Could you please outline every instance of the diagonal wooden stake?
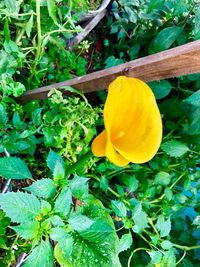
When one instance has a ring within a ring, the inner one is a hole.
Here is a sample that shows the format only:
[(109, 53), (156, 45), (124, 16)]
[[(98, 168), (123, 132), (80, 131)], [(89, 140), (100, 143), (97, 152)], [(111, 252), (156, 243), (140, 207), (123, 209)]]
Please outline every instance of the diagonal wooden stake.
[(101, 90), (107, 88), (110, 82), (120, 75), (125, 75), (131, 77), (136, 77), (145, 81), (150, 81), (159, 80), (176, 77), (177, 76), (191, 74), (200, 72), (200, 42), (199, 40), (184, 45), (161, 52), (145, 57), (134, 60), (120, 65), (92, 73), (87, 75), (62, 82), (27, 91), (18, 100), (25, 102), (29, 100), (40, 99), (47, 98), (47, 94), (52, 88), (56, 88), (61, 90), (65, 94), (67, 94), (67, 91), (61, 88), (67, 86), (71, 86), (85, 93), (93, 92)]

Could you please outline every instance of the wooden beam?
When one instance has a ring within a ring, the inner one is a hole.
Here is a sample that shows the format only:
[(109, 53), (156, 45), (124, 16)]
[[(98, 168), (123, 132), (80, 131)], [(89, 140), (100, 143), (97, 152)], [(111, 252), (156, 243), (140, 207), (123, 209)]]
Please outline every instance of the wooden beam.
[(25, 94), (20, 97), (19, 100), (26, 101), (36, 99), (42, 99), (46, 98), (49, 91), (53, 88), (63, 90), (63, 94), (67, 94), (67, 91), (61, 88), (67, 86), (71, 86), (85, 93), (92, 92), (100, 90), (107, 88), (110, 82), (120, 75), (125, 75), (129, 77), (136, 77), (145, 81), (149, 81), (160, 80), (188, 74), (196, 73), (200, 72), (200, 42), (199, 40), (184, 45), (161, 52), (145, 57), (134, 60), (120, 65), (92, 73), (87, 75), (62, 82), (43, 87), (36, 89), (26, 91)]

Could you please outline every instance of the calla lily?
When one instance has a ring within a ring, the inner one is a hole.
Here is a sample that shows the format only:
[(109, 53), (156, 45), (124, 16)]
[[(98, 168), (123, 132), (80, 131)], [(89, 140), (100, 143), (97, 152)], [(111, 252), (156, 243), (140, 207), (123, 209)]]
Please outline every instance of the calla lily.
[(109, 85), (108, 94), (104, 108), (103, 114), (104, 118), (105, 130), (98, 135), (92, 142), (92, 151), (95, 156), (100, 157), (106, 156), (110, 161), (119, 166), (125, 166), (130, 162), (139, 164), (147, 162), (153, 158), (159, 148), (162, 137), (162, 125), (161, 116), (153, 93), (147, 84), (140, 80), (139, 79), (120, 76)]

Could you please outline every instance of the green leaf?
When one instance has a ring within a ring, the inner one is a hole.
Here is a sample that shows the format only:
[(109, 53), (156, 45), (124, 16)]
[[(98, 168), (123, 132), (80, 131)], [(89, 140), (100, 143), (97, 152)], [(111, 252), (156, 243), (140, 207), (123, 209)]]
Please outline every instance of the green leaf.
[(157, 264), (161, 263), (162, 257), (162, 253), (159, 251), (153, 251), (151, 252), (146, 252), (150, 255), (151, 259), (151, 263), (156, 264)]
[(48, 178), (43, 178), (43, 179), (35, 181), (32, 185), (29, 186), (24, 188), (26, 190), (41, 198), (49, 199), (50, 198), (54, 196), (56, 191), (56, 187), (53, 181), (54, 180), (52, 180)]
[(80, 232), (86, 230), (92, 226), (92, 225), (95, 221), (91, 219), (84, 215), (77, 214), (73, 214), (69, 219), (68, 222), (74, 230)]
[(49, 241), (48, 240), (44, 241), (42, 240), (40, 244), (32, 250), (31, 254), (27, 257), (24, 265), (22, 266), (25, 267), (46, 267), (53, 267), (54, 265), (53, 254), (53, 250), (51, 245)]
[(73, 244), (73, 237), (68, 234), (65, 230), (59, 227), (55, 227), (57, 228), (52, 228), (50, 234), (51, 239), (58, 242), (60, 248), (64, 258), (66, 258), (70, 256), (72, 250)]
[(173, 193), (172, 190), (168, 187), (166, 187), (164, 191), (164, 193), (166, 197), (166, 198), (169, 202), (173, 197)]
[(32, 220), (35, 220), (36, 216), (40, 213), (40, 201), (33, 195), (27, 193), (19, 192), (8, 192), (8, 193), (0, 195), (0, 203), (1, 209), (5, 212), (7, 217), (8, 217), (13, 221), (11, 222), (21, 223)]
[(4, 129), (4, 128), (6, 125), (8, 121), (7, 113), (4, 107), (2, 107), (4, 106), (0, 104), (0, 129)]
[(60, 162), (63, 167), (64, 167), (64, 162), (61, 156), (52, 150), (50, 149), (47, 159), (47, 165), (52, 172), (53, 172), (56, 165), (57, 160), (59, 162)]
[(104, 192), (108, 192), (107, 191), (109, 185), (109, 181), (105, 176), (101, 176), (100, 181), (100, 187)]
[(142, 211), (138, 212), (134, 215), (133, 214), (133, 219), (135, 224), (132, 228), (135, 233), (141, 233), (144, 229), (148, 227), (148, 224), (147, 215), (144, 211), (140, 210)]
[(148, 83), (153, 92), (155, 96), (158, 100), (163, 98), (167, 96), (171, 91), (172, 89), (172, 85), (167, 80), (164, 80), (160, 81), (156, 81)]
[(26, 26), (26, 33), (29, 38), (30, 38), (30, 35), (33, 28), (33, 13), (30, 17), (30, 18), (27, 23)]
[(118, 257), (118, 238), (112, 225), (105, 219), (101, 217), (101, 218), (96, 221), (92, 224), (90, 228), (85, 231), (79, 233), (74, 235), (74, 242), (73, 249), (71, 255), (71, 262), (72, 266), (93, 267), (111, 267), (109, 266), (121, 267)]
[(70, 189), (64, 189), (57, 198), (55, 202), (54, 210), (61, 215), (65, 217), (68, 215), (71, 209), (72, 201), (72, 194)]
[(65, 267), (73, 267), (70, 261), (68, 256), (66, 257), (64, 256), (63, 251), (60, 247), (58, 243), (57, 243), (54, 249), (54, 252), (55, 258), (60, 265), (60, 266)]
[(55, 167), (53, 171), (53, 177), (55, 181), (59, 181), (65, 178), (65, 170), (61, 162), (59, 161), (57, 161)]
[(131, 192), (135, 192), (137, 189), (139, 185), (139, 181), (137, 180), (135, 175), (124, 175), (120, 178), (122, 178), (122, 180), (128, 189), (129, 194)]
[(171, 222), (169, 217), (165, 222), (164, 216), (162, 215), (161, 214), (158, 218), (156, 225), (157, 228), (160, 233), (160, 236), (163, 237), (168, 236), (171, 230)]
[(42, 121), (42, 112), (43, 108), (38, 108), (34, 110), (31, 115), (33, 124), (36, 126), (37, 126), (41, 125)]
[(161, 243), (161, 247), (165, 250), (168, 250), (173, 247), (173, 245), (170, 241), (166, 240)]
[(88, 185), (88, 181), (89, 179), (84, 177), (76, 176), (73, 178), (74, 179), (70, 181), (69, 186), (72, 192), (72, 195), (78, 199), (80, 199), (88, 196), (88, 189), (89, 191)]
[(183, 28), (178, 26), (171, 26), (173, 27), (168, 27), (160, 31), (152, 42), (149, 49), (151, 53), (159, 52), (167, 49), (171, 47), (172, 44), (176, 41), (183, 31)]
[(197, 107), (200, 107), (200, 90), (198, 90), (198, 91), (194, 93), (190, 96), (184, 100), (183, 101)]
[[(8, 249), (6, 243), (5, 244), (5, 239), (4, 238), (0, 236), (0, 249)], [(1, 267), (1, 263), (0, 261), (0, 265)]]
[(3, 157), (5, 158), (0, 158), (0, 175), (5, 178), (8, 179), (23, 179), (32, 178), (32, 176), (27, 166), (24, 161), (18, 158), (12, 157)]
[(168, 173), (162, 171), (158, 173), (157, 173), (154, 180), (154, 184), (157, 185), (166, 186), (170, 183), (171, 179), (171, 175)]
[(200, 39), (200, 5), (196, 5), (195, 10), (195, 26), (193, 31), (194, 39), (196, 40)]
[(179, 141), (173, 140), (169, 140), (171, 141), (168, 141), (161, 145), (161, 149), (165, 152), (170, 156), (173, 157), (180, 157), (184, 155), (185, 153), (189, 151), (189, 150), (188, 146), (183, 143)]
[(40, 226), (39, 222), (35, 221), (30, 222), (30, 221), (25, 223), (18, 225), (20, 226), (13, 226), (9, 228), (11, 228), (22, 238), (26, 240), (34, 239), (38, 234), (40, 227)]
[(47, 0), (47, 4), (49, 16), (51, 17), (55, 24), (59, 23), (57, 21), (56, 10), (57, 12), (56, 4), (56, 0)]
[(126, 217), (127, 213), (126, 207), (123, 202), (122, 202), (119, 200), (113, 200), (111, 202), (112, 204), (112, 208), (116, 215), (120, 217)]
[(129, 232), (128, 234), (124, 234), (120, 239), (119, 244), (119, 253), (126, 250), (130, 248), (133, 242), (133, 239), (131, 233)]

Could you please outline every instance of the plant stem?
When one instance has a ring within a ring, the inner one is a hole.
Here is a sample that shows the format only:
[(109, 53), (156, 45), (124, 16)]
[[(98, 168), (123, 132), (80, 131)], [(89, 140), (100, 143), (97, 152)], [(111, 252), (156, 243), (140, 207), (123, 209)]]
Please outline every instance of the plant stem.
[(183, 260), (186, 254), (186, 250), (184, 250), (184, 252), (182, 256), (176, 264), (176, 266)]
[(172, 243), (173, 246), (182, 250), (188, 251), (196, 249), (200, 249), (200, 245), (188, 247), (189, 246), (180, 245)]
[(39, 58), (40, 58), (42, 42), (41, 24), (40, 15), (40, 0), (36, 0), (36, 6), (37, 22), (37, 41), (38, 39), (37, 45), (37, 49), (36, 53), (35, 60), (33, 67), (31, 71), (31, 75), (30, 79), (31, 78), (34, 76), (38, 62)]
[(132, 266), (129, 264), (131, 264), (131, 260), (134, 254), (138, 251), (145, 250), (145, 251), (149, 251), (149, 249), (145, 248), (138, 248), (134, 250), (133, 250), (128, 260), (128, 262), (127, 267), (128, 267)]

